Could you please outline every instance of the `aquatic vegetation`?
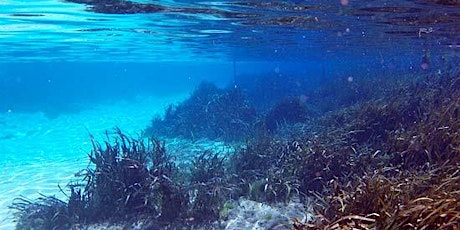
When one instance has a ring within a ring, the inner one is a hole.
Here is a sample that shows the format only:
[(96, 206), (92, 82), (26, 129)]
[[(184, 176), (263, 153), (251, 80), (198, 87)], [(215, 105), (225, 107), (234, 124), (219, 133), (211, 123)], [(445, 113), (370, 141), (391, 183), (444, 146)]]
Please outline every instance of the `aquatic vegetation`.
[[(302, 218), (293, 222), (294, 229), (382, 229), (435, 228), (454, 229), (460, 225), (460, 167), (460, 79), (457, 72), (443, 75), (427, 75), (405, 81), (394, 81), (389, 89), (384, 89), (346, 106), (337, 106), (333, 111), (306, 119), (305, 109), (297, 98), (281, 101), (272, 108), (265, 118), (281, 123), (276, 132), (248, 133), (252, 137), (233, 152), (224, 154), (206, 150), (196, 155), (179, 170), (174, 159), (167, 154), (164, 142), (154, 139), (132, 139), (116, 128), (102, 144), (92, 139), (93, 149), (89, 156), (92, 165), (79, 173), (78, 180), (69, 183), (70, 195), (68, 203), (47, 197), (35, 202), (19, 198), (13, 205), (19, 226), (45, 226), (67, 226), (105, 221), (122, 222), (128, 219), (143, 220), (150, 225), (168, 229), (218, 225), (241, 226), (256, 224), (285, 227), (292, 225), (285, 215), (272, 210), (275, 205), (288, 206), (294, 201), (309, 203), (314, 196), (318, 217), (310, 219), (293, 212), (290, 218)], [(168, 108), (164, 118), (154, 121), (160, 133), (174, 131), (185, 136), (191, 132), (189, 138), (204, 137), (222, 137), (229, 130), (239, 130), (214, 117), (219, 116), (227, 119), (238, 117), (238, 109), (249, 118), (243, 127), (258, 127), (252, 108), (238, 91), (220, 89), (211, 84), (204, 83), (182, 104)], [(270, 211), (252, 215), (249, 222), (235, 217), (238, 212), (248, 215), (254, 211), (249, 209), (266, 205)], [(293, 135), (279, 136), (289, 132)]]
[[(347, 115), (341, 118), (347, 123), (342, 129), (338, 129), (339, 133), (348, 134), (357, 127), (374, 127), (371, 125), (380, 122), (371, 131), (377, 131), (381, 134), (369, 133), (359, 140), (353, 131), (340, 145), (349, 145), (357, 154), (346, 157), (353, 160), (342, 161), (349, 169), (344, 171), (341, 176), (335, 176), (323, 185), (326, 190), (317, 198), (322, 204), (318, 208), (320, 214), (315, 222), (305, 223), (296, 222), (294, 229), (351, 229), (355, 228), (376, 229), (456, 229), (460, 226), (459, 165), (460, 159), (459, 144), (459, 99), (458, 74), (453, 74), (440, 77), (432, 76), (428, 79), (423, 79), (423, 85), (416, 81), (404, 88), (404, 96), (399, 95), (395, 100), (385, 100), (393, 104), (368, 108), (373, 103), (385, 103), (378, 101), (348, 109)], [(362, 112), (360, 116), (353, 116), (353, 108)], [(413, 101), (420, 101), (411, 107)]]
[(442, 163), (448, 160), (453, 161), (459, 159), (460, 151), (459, 152), (460, 142), (460, 89), (459, 91), (460, 79), (458, 76), (450, 77), (446, 77), (434, 87), (432, 87), (432, 94), (426, 97), (429, 102), (426, 107), (427, 113), (420, 119), (407, 129), (395, 131), (390, 142), (391, 148), (389, 150), (395, 154), (395, 160), (401, 162), (407, 167), (420, 166), (429, 163), (433, 164)]
[(309, 117), (309, 112), (307, 109), (305, 104), (301, 102), (299, 98), (285, 98), (280, 101), (269, 110), (265, 117), (265, 127), (268, 132), (275, 132), (280, 126), (306, 122)]
[(237, 87), (242, 91), (251, 105), (255, 108), (258, 113), (265, 113), (271, 109), (275, 105), (284, 99), (297, 98), (304, 97), (304, 103), (308, 98), (307, 93), (312, 90), (312, 88), (318, 84), (311, 79), (300, 76), (287, 76), (269, 73), (254, 76), (252, 75), (243, 75), (238, 77), (236, 83)]
[(372, 101), (361, 105), (356, 117), (353, 122), (349, 124), (351, 130), (350, 136), (353, 142), (359, 143), (383, 141), (387, 140), (390, 131), (402, 128), (402, 129), (407, 128), (407, 126), (416, 121), (419, 115), (420, 110), (418, 109), (419, 105), (410, 104), (411, 101), (392, 100), (394, 101), (384, 101), (386, 102)]
[(406, 167), (420, 166), (426, 163), (439, 163), (448, 160), (457, 160), (460, 154), (459, 148), (460, 146), (460, 134), (458, 130), (460, 130), (459, 115), (460, 105), (458, 100), (452, 102), (448, 105), (441, 108), (441, 110), (437, 111), (430, 115), (427, 121), (419, 123), (405, 132), (398, 132), (392, 140), (393, 142), (392, 150), (395, 154), (395, 160), (403, 162)]
[(362, 178), (355, 178), (355, 182), (341, 185), (336, 184), (333, 194), (327, 197), (324, 201), (325, 209), (315, 222), (308, 224), (296, 223), (294, 229), (351, 229), (355, 228), (372, 229), (457, 229), (460, 224), (460, 194), (459, 165), (442, 165), (431, 167), (427, 170), (403, 171), (387, 168), (368, 175)]
[(291, 152), (296, 150), (290, 149), (283, 141), (276, 141), (268, 137), (254, 140), (247, 143), (245, 147), (235, 153), (232, 157), (230, 161), (231, 172), (239, 177), (243, 183), (242, 190), (244, 195), (253, 200), (257, 201), (274, 203), (275, 202), (285, 202), (290, 200), (291, 198), (299, 195), (299, 182), (295, 170), (289, 162), (292, 158)]
[(86, 169), (76, 174), (77, 178), (68, 184), (70, 195), (67, 203), (52, 197), (41, 198), (37, 201), (30, 201), (18, 198), (11, 208), (17, 210), (16, 217), (19, 229), (69, 229), (73, 225), (99, 223), (106, 221), (117, 222), (125, 222), (129, 219), (146, 218), (142, 216), (150, 216), (155, 222), (162, 221), (170, 221), (178, 218), (181, 213), (176, 210), (187, 204), (184, 196), (177, 181), (173, 181), (177, 176), (174, 163), (166, 153), (164, 143), (155, 139), (151, 139), (146, 144), (143, 139), (134, 139), (127, 136), (116, 128), (112, 135), (106, 134), (107, 138), (103, 145), (91, 138), (93, 148), (89, 156), (91, 165)]
[(152, 138), (147, 145), (142, 139), (133, 139), (123, 134), (119, 129), (115, 129), (115, 138), (112, 145), (108, 133), (104, 148), (92, 138), (93, 149), (90, 155), (90, 161), (95, 167), (86, 169), (82, 175), (85, 183), (83, 190), (77, 187), (79, 184), (69, 184), (71, 192), (69, 204), (76, 204), (83, 208), (80, 218), (90, 222), (111, 219), (115, 219), (135, 215), (148, 213), (166, 219), (174, 219), (179, 214), (172, 210), (176, 207), (180, 207), (180, 203), (171, 201), (181, 200), (175, 198), (179, 192), (176, 184), (170, 178), (174, 175), (175, 166), (172, 160), (167, 156), (163, 142)]
[(189, 208), (188, 215), (193, 217), (198, 221), (206, 221), (215, 220), (221, 216), (222, 210), (226, 208), (225, 202), (233, 198), (237, 198), (240, 192), (237, 185), (233, 180), (234, 176), (228, 173), (228, 169), (226, 159), (225, 157), (219, 157), (217, 153), (213, 153), (210, 151), (205, 151), (194, 159), (191, 166), (190, 173), (190, 179), (188, 187), (188, 196), (189, 200), (188, 207)]
[(220, 211), (219, 212), (219, 217), (220, 219), (224, 219), (228, 217), (230, 211), (235, 208), (235, 205), (232, 203), (228, 201), (224, 203)]
[(212, 83), (202, 82), (188, 99), (176, 106), (170, 105), (166, 111), (163, 118), (158, 117), (152, 120), (151, 126), (147, 129), (147, 133), (157, 136), (182, 137), (190, 139), (206, 138), (213, 139), (220, 139), (228, 141), (242, 140), (252, 133), (252, 125), (256, 118), (255, 110), (249, 105), (245, 98), (239, 90), (234, 88), (226, 89), (220, 89)]
[(17, 223), (15, 228), (19, 230), (40, 229), (44, 229), (63, 230), (70, 229), (70, 227), (73, 223), (73, 221), (70, 217), (69, 212), (68, 205), (64, 202), (52, 196), (42, 196), (35, 200), (31, 200), (24, 198), (16, 198), (9, 208), (14, 211), (14, 218)]
[(235, 176), (228, 173), (226, 158), (210, 151), (206, 151), (196, 157), (191, 163), (189, 168), (179, 172), (172, 158), (167, 154), (164, 142), (154, 139), (145, 140), (132, 138), (122, 133), (120, 129), (115, 128), (113, 133), (106, 133), (106, 139), (102, 144), (91, 137), (93, 148), (89, 156), (90, 164), (88, 168), (77, 173), (75, 179), (68, 184), (70, 192), (68, 203), (52, 197), (43, 197), (36, 201), (30, 201), (19, 197), (10, 208), (16, 210), (15, 217), (21, 229), (69, 229), (69, 226), (96, 224), (107, 222), (125, 225), (135, 223), (145, 226), (162, 226), (166, 228), (171, 224), (177, 226), (191, 223), (181, 223), (184, 218), (193, 219), (193, 223), (201, 224), (216, 220), (226, 201), (239, 197), (240, 192)]
[(194, 159), (192, 163), (192, 166), (190, 178), (191, 182), (197, 182), (199, 183), (208, 181), (216, 177), (221, 177), (225, 176), (226, 172), (225, 162), (226, 156), (220, 157), (218, 153), (214, 153), (208, 150), (209, 151), (205, 151)]

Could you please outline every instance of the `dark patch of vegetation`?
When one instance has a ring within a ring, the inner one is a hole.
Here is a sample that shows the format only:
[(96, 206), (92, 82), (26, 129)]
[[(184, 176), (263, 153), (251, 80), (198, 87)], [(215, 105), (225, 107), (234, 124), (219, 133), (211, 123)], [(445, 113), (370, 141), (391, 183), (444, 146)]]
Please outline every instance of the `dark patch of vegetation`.
[(206, 151), (195, 158), (192, 164), (190, 175), (189, 196), (190, 205), (189, 208), (189, 216), (193, 216), (198, 221), (213, 221), (219, 218), (220, 212), (224, 205), (224, 203), (230, 199), (237, 199), (241, 193), (238, 185), (237, 176), (229, 173), (227, 162), (225, 157), (221, 157), (216, 153), (210, 151)]
[(116, 128), (116, 137), (112, 145), (108, 135), (103, 147), (92, 138), (93, 150), (90, 155), (90, 161), (96, 168), (87, 168), (83, 174), (84, 188), (80, 189), (80, 183), (69, 185), (71, 189), (70, 203), (76, 205), (80, 211), (78, 216), (86, 221), (91, 222), (102, 220), (122, 218), (129, 216), (148, 213), (166, 219), (174, 218), (177, 212), (173, 211), (176, 205), (181, 206), (180, 202), (169, 202), (175, 197), (179, 189), (170, 178), (174, 175), (175, 166), (172, 160), (167, 157), (163, 142), (152, 140), (146, 145), (143, 141), (130, 138), (123, 134), (120, 130)]
[(305, 123), (311, 114), (307, 109), (306, 105), (298, 98), (286, 98), (277, 103), (272, 109), (270, 109), (265, 117), (265, 126), (268, 132), (274, 132), (281, 126), (288, 125), (292, 125), (296, 123)]
[(73, 210), (73, 217), (77, 223), (99, 223), (105, 221), (117, 222), (143, 215), (154, 216), (157, 221), (167, 221), (177, 218), (176, 208), (180, 208), (185, 202), (185, 198), (180, 196), (180, 187), (170, 179), (175, 175), (175, 165), (165, 152), (164, 143), (154, 139), (146, 143), (141, 139), (137, 140), (128, 137), (116, 128), (113, 143), (108, 135), (103, 147), (92, 138), (93, 149), (89, 157), (94, 167), (89, 167), (80, 174), (84, 181), (69, 183), (71, 194), (69, 200), (69, 209)]
[(345, 184), (334, 182), (332, 194), (322, 199), (322, 207), (318, 207), (321, 213), (314, 223), (303, 224), (297, 221), (294, 225), (294, 229), (304, 230), (315, 229), (414, 229), (457, 229), (460, 224), (460, 205), (459, 166), (454, 164), (432, 166), (424, 169), (403, 171), (393, 168), (385, 168), (361, 177), (355, 177), (353, 182)]
[(31, 200), (24, 198), (16, 198), (9, 208), (15, 211), (14, 217), (17, 222), (16, 229), (22, 230), (31, 229), (43, 229), (64, 230), (69, 229), (73, 222), (70, 211), (66, 203), (52, 196), (42, 196), (35, 200)]
[(460, 153), (458, 146), (460, 146), (460, 90), (460, 79), (458, 75), (455, 77), (433, 77), (425, 94), (423, 107), (418, 110), (422, 112), (418, 119), (407, 128), (394, 130), (388, 142), (389, 146), (389, 151), (395, 155), (395, 161), (403, 163), (405, 167), (416, 167), (427, 163), (431, 164), (435, 164), (446, 161), (457, 159)]
[(297, 146), (290, 146), (281, 141), (277, 141), (266, 136), (265, 138), (257, 139), (246, 144), (246, 147), (238, 151), (231, 159), (231, 165), (233, 173), (239, 176), (240, 180), (246, 185), (242, 188), (244, 194), (253, 200), (272, 203), (281, 201), (283, 202), (287, 201), (294, 195), (299, 195), (299, 179), (296, 174), (295, 169), (291, 167), (286, 167), (292, 159), (290, 154), (296, 150)]
[[(335, 176), (322, 185), (325, 190), (318, 196), (323, 206), (316, 207), (320, 215), (313, 223), (295, 223), (294, 229), (407, 229), (457, 229), (460, 224), (460, 200), (458, 175), (460, 158), (459, 126), (460, 94), (458, 85), (459, 75), (455, 72), (441, 76), (430, 75), (401, 87), (405, 93), (391, 99), (386, 98), (350, 108), (332, 116), (340, 120), (343, 125), (341, 129), (334, 128), (346, 139), (338, 146), (345, 150), (347, 145), (353, 149), (354, 154), (346, 156), (347, 160), (340, 163), (342, 172), (342, 176)], [(326, 158), (316, 162), (329, 162)], [(324, 143), (333, 143), (329, 139)], [(328, 117), (328, 122), (334, 121)], [(345, 151), (339, 151), (341, 155)], [(326, 167), (327, 171), (332, 167)]]
[(310, 79), (302, 76), (283, 76), (271, 74), (269, 74), (258, 76), (240, 76), (236, 84), (237, 86), (247, 98), (250, 104), (260, 113), (265, 113), (271, 109), (275, 105), (284, 99), (289, 98), (298, 98), (303, 95), (306, 99), (310, 96), (308, 92), (313, 90), (313, 88), (318, 85)]
[(204, 138), (215, 139), (222, 139), (228, 141), (234, 141), (243, 140), (248, 136), (252, 134), (253, 127), (252, 126), (256, 118), (255, 110), (249, 105), (245, 98), (238, 89), (231, 88), (229, 89), (220, 89), (211, 83), (204, 82), (199, 85), (197, 89), (193, 92), (190, 98), (176, 106), (170, 105), (166, 111), (163, 118), (160, 117), (153, 119), (152, 124), (146, 132), (155, 136), (182, 137), (190, 139)]

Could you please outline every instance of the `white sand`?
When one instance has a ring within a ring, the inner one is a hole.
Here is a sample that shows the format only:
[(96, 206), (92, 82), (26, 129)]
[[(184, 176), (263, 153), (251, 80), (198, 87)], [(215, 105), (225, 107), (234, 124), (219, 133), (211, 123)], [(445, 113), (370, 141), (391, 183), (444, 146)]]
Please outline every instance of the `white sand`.
[(8, 113), (0, 113), (0, 219), (0, 230), (15, 229), (11, 219), (11, 213), (7, 208), (11, 203), (13, 199), (22, 195), (32, 199), (38, 197), (38, 192), (47, 195), (55, 195), (59, 198), (66, 198), (59, 190), (58, 184), (64, 187), (77, 171), (86, 167), (88, 162), (87, 155), (90, 149), (90, 145), (88, 132), (92, 133), (97, 140), (103, 140), (104, 131), (116, 126), (126, 133), (135, 137), (143, 129), (147, 127), (155, 114), (161, 114), (166, 106), (170, 103), (179, 101), (187, 97), (188, 93), (168, 98), (139, 98), (133, 101), (122, 101), (112, 104), (91, 106), (78, 113), (61, 115), (54, 119), (49, 119), (41, 113), (29, 114), (20, 114), (13, 111)]

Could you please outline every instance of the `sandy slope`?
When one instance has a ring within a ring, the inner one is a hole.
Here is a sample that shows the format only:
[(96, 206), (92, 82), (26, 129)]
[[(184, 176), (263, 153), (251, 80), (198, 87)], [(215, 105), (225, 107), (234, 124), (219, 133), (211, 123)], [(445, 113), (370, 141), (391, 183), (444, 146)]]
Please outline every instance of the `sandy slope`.
[(0, 173), (0, 230), (14, 229), (14, 225), (11, 221), (11, 214), (7, 207), (15, 197), (22, 195), (28, 198), (36, 198), (39, 192), (48, 195), (54, 194), (61, 198), (65, 197), (59, 190), (57, 184), (64, 185), (72, 178), (73, 174), (87, 165), (87, 154), (90, 148), (88, 131), (98, 139), (102, 139), (105, 130), (118, 126), (126, 133), (135, 136), (148, 125), (154, 114), (161, 113), (169, 103), (178, 101), (186, 97), (187, 93), (169, 98), (141, 98), (131, 101), (121, 101), (113, 104), (95, 105), (86, 108), (78, 113), (60, 115), (53, 119), (49, 119), (41, 113), (29, 114), (19, 114), (14, 112), (0, 113)]

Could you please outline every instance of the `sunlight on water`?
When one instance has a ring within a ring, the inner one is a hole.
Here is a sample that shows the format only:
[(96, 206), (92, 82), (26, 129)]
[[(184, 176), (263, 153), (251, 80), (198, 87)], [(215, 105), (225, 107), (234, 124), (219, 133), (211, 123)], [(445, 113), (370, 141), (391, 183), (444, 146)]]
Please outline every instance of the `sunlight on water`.
[(109, 5), (101, 1), (91, 1), (89, 5), (77, 4), (81, 1), (55, 1), (49, 0), (28, 2), (20, 1), (1, 1), (3, 6), (0, 15), (0, 34), (6, 40), (2, 40), (2, 60), (58, 60), (107, 61), (116, 59), (120, 61), (137, 60), (140, 54), (143, 61), (215, 59), (255, 59), (263, 57), (273, 60), (279, 60), (288, 57), (292, 59), (311, 59), (359, 51), (363, 53), (382, 51), (395, 45), (408, 52), (414, 52), (409, 46), (416, 47), (420, 50), (435, 44), (444, 49), (458, 48), (458, 36), (460, 16), (454, 6), (434, 5), (421, 0), (415, 1), (386, 1), (382, 3), (357, 0), (353, 1), (297, 1), (277, 2), (228, 1), (220, 2), (203, 1), (191, 2), (171, 1), (165, 2), (135, 1), (122, 5), (118, 0)]
[(403, 229), (410, 225), (415, 229), (448, 229), (459, 226), (460, 146), (460, 0), (222, 0), (36, 0), (0, 0), (0, 179), (0, 230), (22, 229), (101, 229), (102, 224), (118, 229), (224, 229), (347, 229), (351, 226), (361, 229)]

